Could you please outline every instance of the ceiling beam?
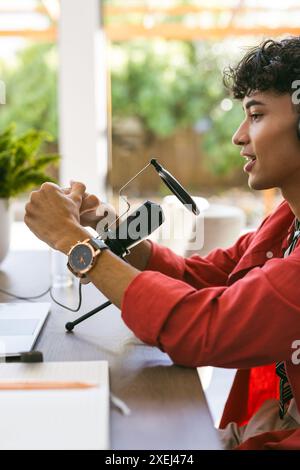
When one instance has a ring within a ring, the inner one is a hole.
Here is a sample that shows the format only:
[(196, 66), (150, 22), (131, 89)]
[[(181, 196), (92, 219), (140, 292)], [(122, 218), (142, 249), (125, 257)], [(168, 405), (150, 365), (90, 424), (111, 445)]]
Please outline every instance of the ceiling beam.
[(45, 8), (41, 5), (38, 5), (34, 7), (27, 7), (10, 6), (8, 7), (4, 6), (0, 6), (0, 14), (32, 14), (36, 13), (45, 14), (46, 12)]
[(280, 27), (274, 28), (262, 27), (252, 27), (248, 29), (241, 27), (219, 28), (217, 27), (205, 29), (200, 27), (196, 28), (187, 27), (179, 24), (165, 24), (161, 25), (157, 25), (151, 28), (146, 28), (141, 25), (117, 25), (105, 25), (105, 31), (108, 38), (113, 41), (124, 41), (134, 39), (139, 37), (148, 38), (160, 37), (161, 38), (179, 40), (195, 40), (231, 37), (236, 36), (266, 35), (277, 36), (285, 34), (300, 35), (300, 27)]
[[(273, 37), (288, 34), (298, 36), (300, 35), (300, 27), (279, 27), (275, 28), (257, 27), (248, 29), (239, 27), (223, 28), (210, 28), (206, 29), (200, 28), (191, 28), (176, 24), (165, 24), (148, 29), (141, 25), (125, 25), (120, 28), (120, 26), (106, 25), (105, 29), (106, 37), (112, 41), (125, 41), (143, 37), (144, 38), (151, 38), (158, 37), (166, 39), (181, 40), (186, 40), (219, 39), (236, 36), (250, 36), (261, 35)], [(57, 31), (55, 27), (44, 30), (0, 30), (0, 37), (22, 37), (44, 41), (55, 41), (57, 38)]]
[[(232, 8), (224, 6), (216, 6), (212, 5), (204, 6), (191, 6), (186, 5), (170, 7), (163, 7), (135, 6), (113, 6), (108, 5), (104, 6), (105, 16), (114, 16), (130, 14), (165, 14), (171, 16), (179, 16), (189, 14), (194, 14), (206, 12), (216, 13), (225, 12), (230, 12)], [(250, 7), (242, 6), (238, 9), (240, 13), (272, 12), (281, 10), (276, 8), (260, 7)], [(300, 5), (299, 6), (283, 7), (282, 12), (291, 11), (300, 11)]]
[(45, 41), (52, 41), (56, 40), (57, 36), (57, 33), (56, 28), (48, 28), (50, 29), (42, 30), (11, 30), (3, 31), (5, 30), (0, 30), (0, 37), (21, 37)]

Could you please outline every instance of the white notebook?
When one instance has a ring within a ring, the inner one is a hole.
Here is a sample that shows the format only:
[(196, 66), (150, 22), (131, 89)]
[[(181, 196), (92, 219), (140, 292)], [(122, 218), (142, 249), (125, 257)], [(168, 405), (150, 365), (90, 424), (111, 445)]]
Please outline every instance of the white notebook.
[[(55, 362), (31, 364), (0, 364), (0, 449), (97, 449), (109, 449), (109, 386), (108, 363), (104, 361), (91, 361), (87, 362)], [(36, 384), (41, 382), (54, 383), (70, 383), (79, 382), (85, 385), (92, 385), (88, 388), (4, 390), (4, 386), (14, 387), (17, 382), (22, 384), (32, 382)]]

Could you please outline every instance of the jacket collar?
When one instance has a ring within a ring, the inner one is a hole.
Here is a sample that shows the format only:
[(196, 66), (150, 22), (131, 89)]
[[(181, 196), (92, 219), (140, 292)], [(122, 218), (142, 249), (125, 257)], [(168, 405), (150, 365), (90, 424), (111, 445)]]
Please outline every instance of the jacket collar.
[(244, 276), (247, 271), (257, 266), (263, 266), (265, 262), (272, 258), (278, 258), (282, 257), (289, 244), (291, 235), (293, 234), (295, 226), (295, 217), (287, 202), (283, 201), (263, 222), (257, 230), (256, 235), (237, 265), (228, 278), (228, 285), (232, 284), (237, 280)]

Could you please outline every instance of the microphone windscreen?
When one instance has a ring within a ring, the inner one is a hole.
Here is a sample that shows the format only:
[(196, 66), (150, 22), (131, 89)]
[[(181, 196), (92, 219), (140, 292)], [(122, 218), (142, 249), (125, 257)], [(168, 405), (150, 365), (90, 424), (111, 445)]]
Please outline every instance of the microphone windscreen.
[(146, 201), (145, 203), (128, 216), (126, 220), (121, 223), (115, 231), (109, 230), (103, 239), (112, 251), (119, 256), (125, 255), (128, 249), (148, 236), (156, 230), (165, 220), (161, 206), (150, 201)]

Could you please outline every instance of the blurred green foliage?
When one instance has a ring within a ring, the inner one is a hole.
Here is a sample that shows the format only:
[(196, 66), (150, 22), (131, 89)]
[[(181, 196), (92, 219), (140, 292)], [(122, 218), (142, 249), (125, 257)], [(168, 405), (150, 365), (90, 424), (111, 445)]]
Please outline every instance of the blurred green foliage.
[[(205, 41), (194, 43), (180, 41), (140, 40), (110, 45), (109, 56), (110, 63), (113, 119), (131, 117), (138, 117), (144, 126), (145, 131), (159, 138), (169, 137), (181, 128), (196, 127), (203, 137), (202, 141), (207, 165), (214, 174), (225, 174), (240, 165), (240, 158), (237, 151), (231, 143), (231, 136), (241, 119), (241, 107), (239, 103), (231, 103), (232, 109), (227, 111), (220, 105), (228, 95), (222, 84), (222, 69), (233, 61), (232, 53), (226, 44)], [(14, 66), (0, 66), (1, 77), (7, 84), (7, 104), (0, 107), (0, 129), (15, 121), (19, 132), (29, 128), (46, 129), (58, 140), (57, 81), (57, 56), (56, 47), (50, 44), (38, 44), (22, 50), (18, 55)]]
[[(241, 105), (230, 100), (222, 81), (222, 69), (230, 63), (229, 53), (226, 49), (226, 45), (206, 42), (190, 43), (191, 42), (155, 40), (151, 41), (141, 40), (112, 46), (110, 53), (110, 59), (112, 82), (112, 113), (114, 118), (133, 116), (138, 117), (146, 130), (159, 137), (167, 137), (173, 134), (180, 128), (195, 127), (203, 134), (203, 149), (207, 157), (204, 161), (214, 174), (225, 174), (240, 165), (240, 157), (231, 142), (232, 134), (242, 119)], [(222, 103), (225, 98), (232, 108), (226, 111)]]
[(23, 132), (29, 128), (42, 129), (48, 131), (57, 141), (58, 131), (57, 88), (57, 58), (56, 47), (52, 44), (37, 44), (21, 50), (17, 53), (15, 62), (9, 65), (4, 63), (0, 63), (0, 73), (1, 78), (6, 84), (6, 105), (0, 106), (0, 129), (3, 129), (12, 122), (16, 123), (18, 132)]
[(244, 114), (241, 105), (234, 102), (231, 110), (226, 112), (221, 110), (218, 106), (210, 113), (212, 126), (210, 130), (204, 136), (203, 143), (203, 150), (207, 156), (206, 161), (206, 165), (214, 174), (221, 175), (225, 175), (236, 168), (241, 168), (241, 159), (239, 151), (232, 143), (232, 136), (237, 128), (244, 118)]
[(140, 41), (113, 47), (111, 53), (112, 87), (112, 108), (114, 117), (136, 116), (141, 119), (146, 129), (152, 131), (156, 136), (165, 137), (172, 135), (177, 129), (192, 125), (200, 118), (207, 115), (215, 104), (219, 102), (223, 94), (220, 79), (206, 64), (202, 69), (197, 61), (195, 48), (189, 43), (180, 42), (148, 41)]

